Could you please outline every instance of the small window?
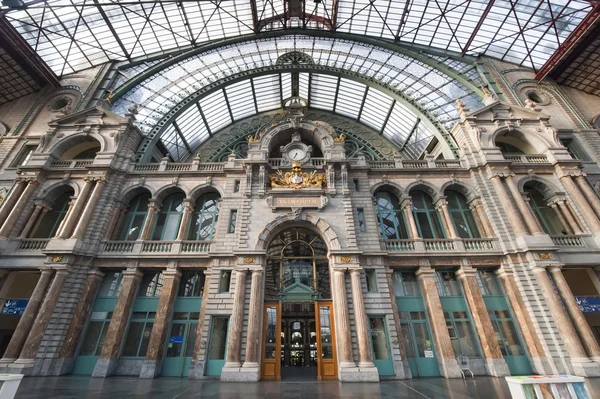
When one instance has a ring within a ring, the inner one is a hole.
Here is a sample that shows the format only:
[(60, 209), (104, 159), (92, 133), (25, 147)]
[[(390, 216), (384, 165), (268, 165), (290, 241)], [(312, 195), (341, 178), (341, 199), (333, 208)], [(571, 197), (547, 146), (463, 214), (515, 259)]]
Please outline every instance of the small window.
[(368, 270), (365, 270), (367, 288), (367, 292), (376, 292), (378, 291), (377, 286), (376, 275), (376, 271), (372, 269)]
[(119, 271), (115, 272), (106, 272), (103, 280), (99, 288), (98, 297), (118, 297), (119, 295), (122, 284), (122, 280), (123, 274)]
[(234, 185), (234, 192), (239, 192), (240, 188), (240, 180), (235, 180)]
[(204, 288), (205, 276), (203, 271), (183, 271), (179, 286), (178, 297), (202, 297), (203, 292)]
[(364, 214), (364, 209), (362, 208), (358, 208), (357, 211), (357, 215), (359, 230), (361, 232), (366, 232), (366, 228)]
[(561, 138), (560, 140), (562, 144), (566, 147), (571, 156), (575, 159), (585, 161), (590, 161), (590, 159), (586, 152), (581, 147), (577, 141), (573, 138)]
[(230, 289), (231, 277), (231, 271), (229, 270), (224, 270), (220, 272), (219, 285), (219, 293), (228, 293)]
[(232, 210), (230, 216), (229, 226), (228, 229), (228, 233), (235, 233), (236, 228), (237, 214), (237, 210)]
[(354, 190), (357, 191), (359, 191), (359, 179), (353, 179)]
[(138, 292), (138, 296), (143, 297), (159, 297), (161, 293), (163, 284), (163, 274), (162, 270), (155, 271), (151, 271), (145, 272), (140, 283), (140, 287)]
[(35, 150), (37, 147), (37, 145), (25, 145), (22, 149), (18, 154), (11, 165), (11, 167), (17, 167), (22, 166), (27, 164), (27, 163), (30, 159), (32, 154)]

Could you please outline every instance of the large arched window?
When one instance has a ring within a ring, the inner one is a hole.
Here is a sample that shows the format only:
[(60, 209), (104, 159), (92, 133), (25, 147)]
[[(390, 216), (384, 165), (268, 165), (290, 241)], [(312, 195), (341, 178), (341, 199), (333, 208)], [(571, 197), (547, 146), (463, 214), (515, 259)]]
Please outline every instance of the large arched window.
[(419, 233), (420, 238), (445, 238), (444, 232), (439, 215), (434, 206), (431, 197), (423, 192), (418, 190), (414, 190), (411, 195), (412, 201), (412, 209)]
[(538, 190), (532, 187), (525, 187), (524, 190), (528, 194), (530, 201), (530, 205), (537, 217), (540, 224), (546, 233), (553, 235), (557, 235), (565, 233), (564, 228), (554, 210), (548, 206), (544, 197)]
[(143, 193), (133, 198), (130, 202), (120, 228), (116, 239), (128, 241), (137, 240), (140, 236), (147, 214), (150, 195), (149, 193)]
[(379, 227), (381, 236), (385, 239), (405, 239), (409, 238), (401, 207), (398, 199), (395, 195), (385, 191), (380, 191), (375, 194), (376, 209)]
[(185, 197), (183, 193), (174, 193), (165, 198), (161, 209), (157, 217), (152, 236), (152, 240), (176, 240), (183, 213)]
[(213, 239), (215, 233), (215, 229), (219, 211), (218, 206), (218, 202), (220, 198), (217, 193), (208, 193), (202, 195), (197, 199), (192, 217), (190, 229), (188, 235), (188, 240), (209, 240)]
[(448, 208), (452, 222), (460, 238), (480, 238), (481, 236), (472, 211), (468, 205), (464, 196), (458, 192), (449, 190), (447, 193)]
[(69, 207), (69, 203), (74, 193), (72, 189), (69, 190), (58, 196), (55, 200), (50, 211), (47, 212), (43, 217), (32, 237), (35, 238), (51, 238), (55, 236), (62, 222), (65, 217)]

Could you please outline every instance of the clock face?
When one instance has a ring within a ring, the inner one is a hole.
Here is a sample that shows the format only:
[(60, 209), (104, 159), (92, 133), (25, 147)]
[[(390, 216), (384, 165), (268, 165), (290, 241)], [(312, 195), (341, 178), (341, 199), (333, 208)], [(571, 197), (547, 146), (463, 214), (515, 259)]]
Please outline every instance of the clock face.
[(303, 159), (306, 155), (306, 152), (302, 149), (298, 148), (294, 148), (288, 151), (288, 157), (292, 160), (298, 161)]

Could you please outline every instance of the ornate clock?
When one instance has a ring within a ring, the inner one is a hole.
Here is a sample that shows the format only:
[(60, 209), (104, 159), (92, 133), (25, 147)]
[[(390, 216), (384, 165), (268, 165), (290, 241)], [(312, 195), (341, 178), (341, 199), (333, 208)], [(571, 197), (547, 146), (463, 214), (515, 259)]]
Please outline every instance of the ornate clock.
[(302, 164), (306, 163), (310, 158), (312, 151), (312, 146), (309, 146), (301, 142), (301, 138), (299, 133), (293, 133), (291, 142), (284, 146), (281, 146), (280, 149), (283, 159), (283, 164), (288, 165), (294, 162), (298, 162)]

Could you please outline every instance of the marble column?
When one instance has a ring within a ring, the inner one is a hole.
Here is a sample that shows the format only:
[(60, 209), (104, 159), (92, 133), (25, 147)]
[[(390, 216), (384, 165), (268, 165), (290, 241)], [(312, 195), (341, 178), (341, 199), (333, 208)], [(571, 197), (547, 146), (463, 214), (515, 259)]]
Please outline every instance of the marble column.
[(489, 218), (486, 213), (483, 204), (478, 201), (475, 204), (476, 216), (480, 222), (486, 238), (491, 238), (495, 237), (495, 233), (491, 224)]
[(584, 232), (582, 228), (576, 219), (576, 216), (572, 212), (572, 211), (564, 199), (556, 202), (560, 212), (563, 214), (563, 215), (574, 234), (580, 234)]
[[(32, 229), (37, 223), (38, 219), (43, 218), (50, 206), (43, 201), (37, 201), (32, 212), (29, 217), (27, 222), (20, 234), (18, 238), (27, 238), (32, 230)], [(45, 208), (46, 212), (42, 212)]]
[(245, 360), (243, 364), (243, 369), (248, 369), (249, 376), (243, 380), (248, 381), (256, 381), (260, 380), (259, 365), (260, 356), (258, 351), (260, 344), (261, 318), (263, 305), (262, 301), (263, 269), (252, 271), (250, 303), (248, 321), (247, 339), (246, 343)]
[(518, 211), (511, 200), (506, 191), (500, 176), (496, 175), (491, 177), (492, 182), (500, 200), (501, 206), (503, 206), (507, 216), (508, 221), (512, 225), (514, 232), (518, 235), (528, 234), (524, 226)]
[[(240, 364), (241, 348), (241, 340), (243, 324), (245, 299), (247, 269), (240, 269), (236, 271), (236, 278), (234, 298), (231, 320), (230, 318), (228, 345), (227, 351), (226, 362), (223, 368), (238, 368), (242, 365)], [(223, 373), (221, 377), (223, 378)]]
[(529, 205), (524, 199), (516, 184), (513, 179), (512, 175), (508, 175), (505, 179), (507, 185), (517, 207), (522, 216), (529, 231), (533, 235), (540, 235), (545, 234), (540, 227), (536, 217), (533, 213), (533, 211)]
[(403, 208), (405, 216), (408, 226), (409, 230), (410, 238), (414, 240), (419, 238), (419, 235), (417, 227), (412, 210), (412, 201), (408, 201), (404, 204)]
[(54, 270), (48, 269), (43, 269), (25, 310), (19, 321), (3, 357), (0, 361), (0, 367), (14, 362), (19, 356), (29, 333), (31, 330), (37, 316), (38, 312), (46, 294), (47, 289), (51, 282), (54, 274)]
[(588, 182), (584, 175), (579, 175), (574, 178), (577, 184), (590, 205), (598, 217), (600, 217), (600, 200), (596, 192), (592, 188)]
[(105, 274), (96, 269), (90, 269), (87, 274), (85, 284), (78, 303), (73, 313), (73, 317), (70, 324), (60, 349), (58, 363), (55, 367), (56, 371), (55, 374), (62, 375), (71, 373), (74, 365), (76, 350), (87, 319), (97, 294), (98, 289)]
[(445, 199), (441, 199), (438, 208), (438, 210), (441, 214), (446, 236), (453, 239), (460, 238), (453, 223), (448, 209), (447, 203)]
[(588, 202), (575, 183), (569, 175), (565, 175), (560, 178), (561, 182), (566, 189), (566, 190), (573, 199), (582, 215), (588, 224), (592, 233), (595, 235), (600, 235), (600, 222), (594, 211), (590, 206)]
[(143, 225), (142, 231), (139, 237), (139, 240), (147, 240), (151, 238), (152, 230), (154, 226), (156, 217), (160, 210), (160, 204), (155, 200), (150, 200), (148, 204), (148, 212)]
[(594, 335), (586, 319), (578, 305), (572, 292), (562, 272), (561, 268), (557, 266), (549, 267), (549, 269), (557, 290), (569, 314), (573, 324), (584, 346), (589, 357), (596, 362), (600, 362), (600, 346), (596, 340)]
[(549, 204), (550, 206), (554, 211), (556, 215), (560, 221), (564, 231), (568, 234), (573, 234), (574, 232), (571, 225), (568, 222), (563, 213), (556, 202)]
[(106, 377), (114, 374), (117, 364), (119, 354), (131, 311), (143, 273), (136, 269), (127, 269), (123, 274), (121, 289), (102, 347), (100, 357), (96, 364), (91, 377)]
[(19, 358), (14, 365), (33, 365), (35, 357), (41, 343), (47, 327), (52, 317), (54, 310), (62, 292), (63, 287), (69, 273), (69, 269), (63, 268), (57, 270), (33, 325), (25, 342)]
[(389, 268), (385, 269), (386, 275), (386, 279), (390, 296), (390, 300), (394, 321), (394, 325), (397, 337), (397, 344), (400, 352), (401, 364), (396, 367), (396, 376), (400, 378), (404, 378), (408, 379), (412, 378), (410, 367), (407, 360), (406, 343), (402, 329), (399, 311), (396, 300), (396, 296), (394, 288), (393, 276), (394, 270)]
[(39, 184), (37, 180), (30, 180), (20, 196), (17, 202), (8, 216), (0, 229), (0, 239), (4, 239), (8, 238), (14, 228), (17, 221), (22, 214), (24, 210), (28, 204), (30, 198), (33, 194)]
[(597, 364), (590, 361), (571, 320), (565, 310), (557, 294), (545, 268), (543, 267), (533, 267), (535, 279), (543, 294), (555, 325), (558, 329), (562, 338), (574, 369), (575, 375), (586, 376), (597, 376), (600, 371)]
[(62, 233), (64, 229), (66, 220), (72, 212), (77, 198), (71, 197), (71, 201), (70, 199), (65, 215), (59, 224), (54, 237), (52, 238), (59, 238)]
[(194, 205), (190, 199), (184, 199), (184, 208), (181, 222), (178, 231), (177, 240), (186, 240), (187, 238), (190, 226), (190, 222), (192, 215), (194, 211)]
[(335, 328), (338, 351), (340, 374), (343, 368), (355, 368), (356, 364), (353, 359), (352, 346), (349, 318), (345, 280), (345, 270), (334, 268), (332, 272), (332, 278), (334, 317), (336, 328)]
[(201, 361), (201, 353), (205, 346), (206, 342), (202, 338), (204, 329), (206, 314), (206, 310), (209, 297), (209, 291), (211, 280), (211, 274), (205, 269), (205, 280), (203, 292), (202, 301), (196, 332), (196, 337), (192, 360), (189, 373), (189, 379), (202, 379), (204, 376), (204, 362)]
[(477, 281), (476, 276), (477, 271), (475, 269), (462, 267), (456, 274), (458, 278), (461, 282), (466, 300), (472, 315), (472, 319), (480, 342), (486, 367), (489, 375), (496, 377), (506, 376), (510, 375), (510, 371), (502, 353), (492, 324)]
[(530, 364), (534, 373), (541, 374), (545, 374), (546, 371), (544, 365), (546, 354), (532, 320), (531, 315), (527, 308), (519, 291), (516, 280), (511, 272), (507, 272), (503, 267), (494, 271), (502, 284), (506, 298), (509, 303), (515, 317), (515, 320), (520, 330), (522, 339), (529, 355)]
[(29, 232), (28, 235), (32, 235), (36, 233), (44, 219), (45, 216), (51, 209), (50, 205), (43, 207), (41, 212), (35, 223)]
[(450, 378), (461, 378), (462, 374), (454, 353), (446, 323), (441, 303), (435, 283), (433, 269), (421, 267), (416, 274), (421, 286), (423, 297), (433, 336), (440, 373), (443, 377)]
[(357, 337), (359, 361), (358, 365), (360, 368), (365, 367), (374, 367), (371, 350), (369, 342), (369, 334), (361, 284), (361, 269), (355, 268), (350, 269), (350, 276), (355, 327)]
[(60, 230), (60, 235), (59, 233), (58, 238), (65, 239), (70, 238), (77, 222), (86, 203), (93, 186), (94, 180), (90, 178), (86, 178), (84, 185), (82, 189), (73, 206), (67, 214), (64, 221), (64, 224)]
[(16, 182), (12, 189), (8, 195), (4, 200), (0, 209), (0, 227), (4, 222), (11, 212), (15, 204), (16, 204), (20, 197), (28, 182), (27, 183), (26, 179), (20, 178)]
[(96, 184), (90, 197), (84, 209), (73, 233), (72, 238), (80, 239), (84, 237), (90, 222), (92, 216), (96, 210), (97, 204), (101, 196), (101, 194), (105, 186), (106, 182), (105, 178), (97, 179)]
[(178, 291), (181, 274), (176, 268), (170, 268), (163, 272), (163, 284), (157, 308), (156, 314), (149, 341), (147, 352), (139, 376), (141, 378), (155, 378), (161, 373), (164, 351), (164, 347), (173, 314), (174, 305)]
[(117, 227), (119, 227), (127, 210), (127, 205), (122, 202), (116, 201), (115, 208), (113, 216), (111, 219), (107, 228), (105, 238), (108, 240), (114, 240), (117, 233), (116, 232)]

